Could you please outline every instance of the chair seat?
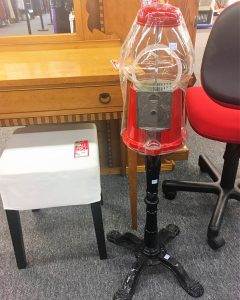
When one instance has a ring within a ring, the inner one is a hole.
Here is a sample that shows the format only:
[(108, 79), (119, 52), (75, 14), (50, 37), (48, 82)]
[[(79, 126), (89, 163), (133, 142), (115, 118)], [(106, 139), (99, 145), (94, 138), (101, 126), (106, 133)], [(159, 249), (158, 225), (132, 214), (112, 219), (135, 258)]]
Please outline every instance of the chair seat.
[(186, 99), (186, 107), (189, 121), (192, 127), (198, 134), (202, 136), (210, 139), (228, 143), (240, 144), (240, 110), (223, 106), (210, 99), (202, 87), (194, 87), (187, 90)]
[[(96, 126), (93, 124), (71, 124), (67, 125), (62, 125), (32, 126), (16, 130), (11, 138), (0, 159), (0, 191), (3, 203), (4, 209), (22, 210), (74, 205), (87, 204), (93, 203), (101, 200), (100, 174), (98, 146)], [(78, 158), (74, 158), (75, 141), (88, 141), (89, 149), (89, 153)]]

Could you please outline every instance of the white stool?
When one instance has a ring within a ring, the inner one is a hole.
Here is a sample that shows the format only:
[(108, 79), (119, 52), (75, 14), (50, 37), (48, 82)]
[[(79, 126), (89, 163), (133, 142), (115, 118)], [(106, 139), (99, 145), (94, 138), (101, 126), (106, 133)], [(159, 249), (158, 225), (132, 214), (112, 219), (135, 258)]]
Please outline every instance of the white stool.
[(36, 210), (44, 208), (87, 204), (91, 204), (92, 213), (100, 258), (103, 259), (107, 258), (101, 208), (101, 197), (100, 174), (97, 133), (95, 124), (71, 124), (69, 125), (62, 125), (32, 126), (16, 130), (7, 145), (0, 159), (0, 191), (4, 207), (7, 217), (17, 264), (19, 269), (26, 267), (26, 260), (20, 220), (19, 211), (24, 210)]

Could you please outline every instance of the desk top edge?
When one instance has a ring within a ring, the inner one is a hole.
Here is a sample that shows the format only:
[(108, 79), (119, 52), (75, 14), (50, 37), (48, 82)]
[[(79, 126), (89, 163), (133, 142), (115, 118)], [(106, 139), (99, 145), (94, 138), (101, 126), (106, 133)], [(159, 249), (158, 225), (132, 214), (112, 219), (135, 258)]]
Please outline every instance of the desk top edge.
[(90, 41), (74, 44), (69, 44), (68, 47), (50, 49), (47, 51), (41, 48), (40, 50), (27, 50), (25, 49), (13, 51), (0, 51), (0, 90), (7, 89), (13, 87), (36, 86), (70, 84), (97, 84), (101, 82), (119, 82), (118, 70), (115, 69), (110, 60), (118, 59), (121, 46), (121, 41), (117, 40), (115, 41)]

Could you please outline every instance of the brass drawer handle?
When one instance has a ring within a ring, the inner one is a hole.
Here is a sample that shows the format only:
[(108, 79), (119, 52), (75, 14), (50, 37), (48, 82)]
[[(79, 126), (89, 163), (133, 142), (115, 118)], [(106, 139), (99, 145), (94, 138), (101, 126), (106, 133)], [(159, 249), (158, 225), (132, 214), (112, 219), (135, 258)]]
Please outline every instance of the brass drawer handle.
[(102, 104), (106, 104), (110, 103), (111, 99), (111, 95), (108, 93), (101, 93), (99, 96), (99, 100)]

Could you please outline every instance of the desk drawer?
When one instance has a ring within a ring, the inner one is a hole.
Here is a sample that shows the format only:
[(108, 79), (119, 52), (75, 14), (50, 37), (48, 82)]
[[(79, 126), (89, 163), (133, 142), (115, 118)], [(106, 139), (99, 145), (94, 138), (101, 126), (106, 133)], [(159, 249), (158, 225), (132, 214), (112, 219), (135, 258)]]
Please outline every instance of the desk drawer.
[(119, 111), (122, 106), (122, 99), (121, 90), (119, 85), (107, 85), (103, 86), (73, 87), (64, 88), (52, 87), (42, 89), (38, 88), (29, 90), (0, 91), (0, 116), (6, 114), (37, 112), (56, 111), (74, 110), (83, 111), (87, 110), (93, 113), (100, 111), (98, 110), (104, 111), (105, 107), (107, 111)]

